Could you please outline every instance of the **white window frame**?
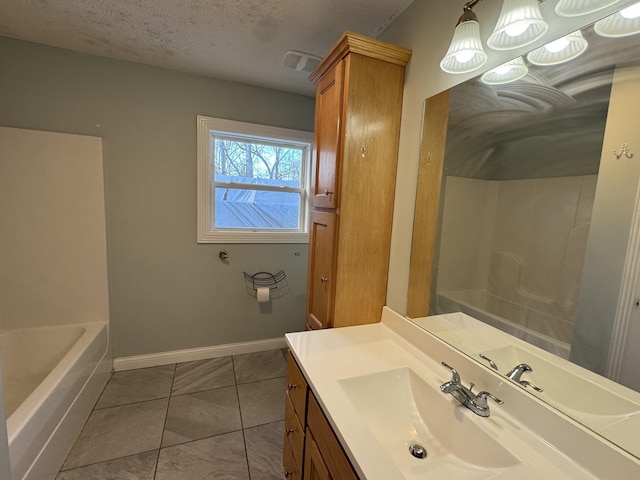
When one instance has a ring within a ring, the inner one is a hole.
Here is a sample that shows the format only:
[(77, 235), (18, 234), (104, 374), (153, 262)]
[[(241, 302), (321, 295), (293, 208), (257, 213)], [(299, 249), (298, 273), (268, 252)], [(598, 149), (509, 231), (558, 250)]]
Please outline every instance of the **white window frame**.
[[(263, 125), (234, 121), (198, 115), (197, 121), (197, 243), (308, 243), (308, 206), (310, 162), (313, 133)], [(304, 148), (301, 171), (300, 229), (221, 229), (215, 227), (215, 170), (210, 153), (210, 138), (211, 132), (222, 135), (230, 135), (234, 137), (245, 137), (248, 141), (283, 142)]]

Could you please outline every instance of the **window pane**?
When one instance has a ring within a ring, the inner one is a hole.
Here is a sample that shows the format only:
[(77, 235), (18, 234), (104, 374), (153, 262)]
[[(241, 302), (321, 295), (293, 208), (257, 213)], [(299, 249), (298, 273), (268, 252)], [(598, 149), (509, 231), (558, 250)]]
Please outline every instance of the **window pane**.
[(259, 179), (270, 180), (277, 184), (285, 184), (297, 187), (301, 187), (302, 161), (304, 152), (302, 148), (288, 146), (277, 144), (258, 143), (227, 139), (215, 138), (214, 145), (215, 181), (222, 181), (219, 176), (234, 177), (239, 181), (250, 183), (256, 183), (251, 179)]
[(288, 229), (299, 229), (300, 193), (262, 191), (231, 188), (217, 187), (215, 191), (215, 228)]

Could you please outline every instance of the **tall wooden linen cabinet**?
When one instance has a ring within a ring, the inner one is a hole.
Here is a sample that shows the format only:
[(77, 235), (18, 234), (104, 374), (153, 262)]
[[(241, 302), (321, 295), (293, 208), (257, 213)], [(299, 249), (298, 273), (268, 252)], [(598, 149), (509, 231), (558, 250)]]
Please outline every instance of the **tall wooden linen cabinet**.
[(410, 50), (347, 31), (309, 77), (316, 86), (315, 130), (312, 163), (311, 205), (307, 300), (307, 329), (316, 329), (379, 322), (382, 307), (385, 303), (387, 280), (405, 66), (411, 55)]

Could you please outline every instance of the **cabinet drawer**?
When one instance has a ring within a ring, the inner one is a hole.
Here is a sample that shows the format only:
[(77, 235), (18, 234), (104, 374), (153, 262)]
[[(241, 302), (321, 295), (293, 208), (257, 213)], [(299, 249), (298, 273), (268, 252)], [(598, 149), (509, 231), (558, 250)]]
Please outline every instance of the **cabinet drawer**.
[(285, 443), (288, 441), (295, 459), (298, 466), (302, 468), (303, 462), (303, 454), (305, 438), (304, 431), (296, 414), (288, 393), (285, 396), (285, 417), (284, 421), (285, 425)]
[(307, 398), (307, 382), (290, 352), (287, 358), (287, 391), (290, 399), (301, 425), (304, 427), (306, 426), (305, 420), (306, 416)]
[(301, 471), (296, 464), (291, 448), (288, 442), (285, 440), (283, 448), (283, 457), (284, 477), (288, 480), (302, 480)]

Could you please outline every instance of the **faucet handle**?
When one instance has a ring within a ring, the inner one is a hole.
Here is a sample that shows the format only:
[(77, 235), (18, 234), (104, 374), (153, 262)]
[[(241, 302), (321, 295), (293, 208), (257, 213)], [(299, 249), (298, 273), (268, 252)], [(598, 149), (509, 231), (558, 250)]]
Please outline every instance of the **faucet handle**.
[(543, 389), (539, 387), (535, 384), (527, 380), (520, 380), (520, 382), (519, 383), (525, 387), (530, 387), (537, 392), (543, 392)]
[(494, 401), (499, 404), (503, 404), (504, 402), (491, 393), (486, 391), (482, 391), (477, 394), (475, 399), (475, 403), (477, 407), (483, 409), (488, 408), (487, 399), (490, 398)]
[(456, 369), (447, 364), (446, 362), (442, 361), (441, 364), (450, 370), (452, 374), (452, 378), (451, 382), (459, 384), (461, 383), (461, 379), (459, 374)]

